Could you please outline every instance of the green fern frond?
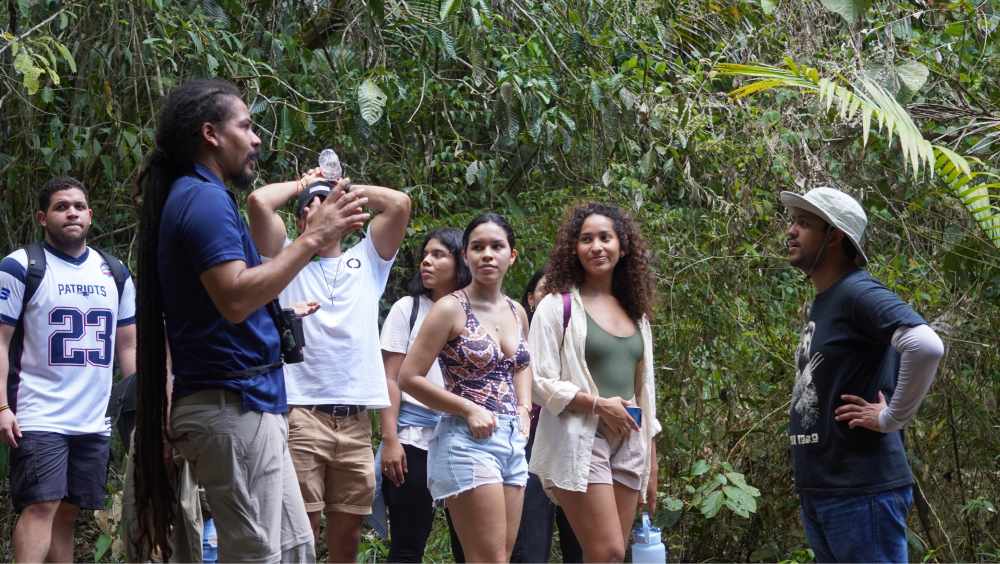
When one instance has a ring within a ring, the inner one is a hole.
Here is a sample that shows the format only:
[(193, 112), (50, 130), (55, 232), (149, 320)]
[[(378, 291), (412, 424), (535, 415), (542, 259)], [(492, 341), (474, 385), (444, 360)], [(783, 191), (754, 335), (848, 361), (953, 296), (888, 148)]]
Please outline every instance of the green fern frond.
[(972, 171), (968, 158), (961, 156), (945, 146), (935, 145), (923, 138), (922, 131), (895, 97), (879, 85), (864, 79), (859, 80), (856, 87), (852, 89), (842, 75), (836, 75), (839, 80), (820, 77), (815, 69), (798, 65), (792, 59), (784, 58), (789, 69), (757, 64), (744, 65), (723, 63), (718, 66), (719, 74), (750, 77), (758, 80), (734, 89), (729, 95), (731, 101), (777, 87), (796, 88), (804, 92), (816, 93), (828, 112), (836, 106), (836, 115), (842, 120), (850, 120), (859, 115), (863, 130), (862, 143), (867, 144), (873, 121), (877, 121), (879, 133), (883, 131), (890, 149), (894, 138), (898, 139), (905, 166), (911, 169), (914, 179), (918, 179), (921, 169), (925, 167), (929, 175), (939, 174), (993, 244), (1000, 250), (1000, 214), (993, 203), (995, 197), (989, 189), (1000, 187), (1000, 183), (990, 184), (975, 184), (970, 188), (965, 188), (974, 178), (985, 173)]

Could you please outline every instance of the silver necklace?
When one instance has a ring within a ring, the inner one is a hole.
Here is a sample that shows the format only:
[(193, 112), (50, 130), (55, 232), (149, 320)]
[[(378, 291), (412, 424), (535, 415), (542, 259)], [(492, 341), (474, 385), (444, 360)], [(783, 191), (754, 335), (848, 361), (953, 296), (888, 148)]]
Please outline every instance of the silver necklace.
[[(334, 299), (333, 289), (336, 285), (339, 274), (340, 267), (343, 260), (337, 263), (335, 270), (335, 274), (334, 278), (333, 285), (330, 284), (328, 276), (323, 265), (322, 260), (319, 260), (318, 263), (323, 273), (324, 281), (328, 287), (329, 297), (332, 303)], [(341, 255), (341, 260), (343, 257)]]

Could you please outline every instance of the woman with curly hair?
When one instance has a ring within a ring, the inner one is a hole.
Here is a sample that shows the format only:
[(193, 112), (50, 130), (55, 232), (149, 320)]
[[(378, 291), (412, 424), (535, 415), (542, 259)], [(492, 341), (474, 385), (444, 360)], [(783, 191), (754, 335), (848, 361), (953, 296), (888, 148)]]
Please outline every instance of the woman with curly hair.
[(546, 283), (549, 293), (536, 308), (529, 339), (533, 365), (533, 399), (542, 406), (530, 466), (554, 501), (562, 506), (581, 545), (585, 562), (623, 562), (630, 529), (638, 506), (648, 505), (650, 512), (655, 511), (657, 466), (653, 438), (661, 426), (656, 419), (652, 340), (649, 321), (655, 286), (642, 237), (630, 216), (613, 205), (594, 202), (576, 205), (564, 222), (549, 260)]

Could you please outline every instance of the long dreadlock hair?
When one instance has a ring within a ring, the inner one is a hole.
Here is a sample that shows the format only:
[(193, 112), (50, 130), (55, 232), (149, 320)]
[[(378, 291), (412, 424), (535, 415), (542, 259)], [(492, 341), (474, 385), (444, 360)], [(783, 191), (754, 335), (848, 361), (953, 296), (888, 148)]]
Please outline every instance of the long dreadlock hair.
[(157, 262), (161, 216), (171, 187), (175, 180), (194, 171), (194, 158), (203, 143), (201, 128), (207, 122), (218, 126), (229, 116), (233, 97), (241, 99), (240, 91), (232, 84), (217, 80), (197, 80), (174, 88), (168, 95), (159, 112), (155, 137), (155, 148), (136, 179), (134, 201), (139, 210), (138, 257), (137, 281), (142, 286), (136, 297), (137, 335), (137, 401), (135, 439), (135, 503), (138, 531), (139, 561), (147, 561), (154, 550), (159, 549), (163, 560), (167, 562), (172, 552), (168, 542), (174, 517), (175, 493), (164, 462), (164, 437), (169, 424), (166, 418), (166, 364), (167, 360), (164, 321), (164, 303)]

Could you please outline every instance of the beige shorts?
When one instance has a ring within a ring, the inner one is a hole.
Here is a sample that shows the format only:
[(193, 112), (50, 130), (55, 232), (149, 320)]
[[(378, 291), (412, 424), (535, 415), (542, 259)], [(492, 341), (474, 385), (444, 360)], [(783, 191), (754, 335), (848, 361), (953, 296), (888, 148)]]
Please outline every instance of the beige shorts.
[(633, 431), (616, 439), (610, 428), (601, 420), (598, 425), (591, 457), (590, 470), (587, 484), (610, 484), (614, 481), (638, 491), (641, 486), (641, 476), (645, 469), (646, 447), (642, 431)]
[[(611, 484), (616, 481), (631, 489), (640, 490), (646, 459), (646, 446), (642, 431), (633, 431), (617, 439), (602, 418), (598, 423), (591, 456), (588, 484)], [(543, 477), (541, 481), (544, 489), (549, 490), (555, 486), (555, 482)], [(629, 406), (635, 407), (636, 403), (633, 397)], [(549, 496), (554, 500), (554, 496)]]
[(358, 515), (370, 515), (375, 490), (374, 457), (371, 442), (372, 430), (370, 421), (365, 411), (346, 417), (334, 417), (326, 413), (293, 406), (288, 416), (289, 432), (289, 449), (307, 512), (336, 512)]

